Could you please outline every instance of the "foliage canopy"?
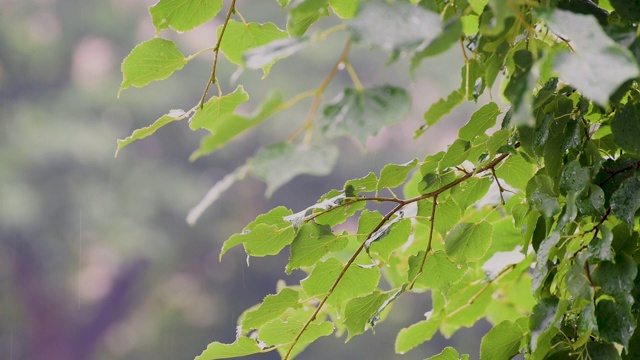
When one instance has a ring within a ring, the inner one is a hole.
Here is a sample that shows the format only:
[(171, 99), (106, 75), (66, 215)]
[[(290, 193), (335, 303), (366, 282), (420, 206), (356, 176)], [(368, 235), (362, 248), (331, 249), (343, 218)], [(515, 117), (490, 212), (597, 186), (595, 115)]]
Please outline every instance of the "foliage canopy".
[[(401, 164), (388, 164), (379, 172), (345, 182), (345, 186), (322, 195), (317, 203), (297, 213), (280, 206), (259, 217), (225, 242), (220, 256), (240, 244), (249, 256), (268, 256), (290, 249), (286, 272), (303, 271), (308, 276), (298, 284), (279, 285), (278, 291), (244, 313), (238, 321), (237, 339), (233, 344), (211, 343), (197, 359), (223, 359), (273, 351), (290, 360), (316, 339), (333, 334), (351, 339), (383, 322), (395, 300), (409, 292), (430, 294), (433, 303), (427, 317), (399, 331), (395, 343), (396, 352), (404, 353), (431, 339), (438, 330), (446, 337), (485, 318), (494, 325), (481, 342), (480, 359), (509, 359), (521, 352), (528, 359), (630, 359), (640, 357), (638, 324), (640, 288), (639, 264), (640, 152), (639, 30), (640, 6), (636, 1), (542, 0), (442, 0), (384, 1), (327, 0), (277, 1), (288, 17), (286, 29), (245, 20), (234, 0), (183, 1), (161, 0), (149, 9), (156, 30), (188, 31), (214, 18), (227, 5), (213, 46), (186, 57), (174, 42), (158, 37), (137, 45), (122, 63), (122, 90), (167, 78), (202, 53), (214, 52), (212, 70), (201, 100), (188, 110), (172, 110), (149, 126), (118, 142), (118, 151), (170, 122), (187, 120), (191, 129), (209, 131), (191, 160), (215, 152), (237, 136), (304, 99), (311, 98), (308, 117), (285, 140), (261, 148), (246, 163), (217, 184), (189, 216), (190, 223), (233, 182), (249, 174), (267, 183), (267, 196), (299, 174), (325, 175), (331, 171), (339, 152), (331, 140), (350, 135), (365, 146), (367, 138), (407, 116), (412, 102), (407, 90), (388, 84), (364, 87), (348, 57), (352, 45), (359, 44), (390, 53), (390, 63), (401, 57), (410, 59), (408, 71), (413, 72), (424, 60), (459, 45), (464, 58), (460, 87), (425, 110), (424, 123), (413, 135), (417, 138), (463, 101), (477, 101), (487, 88), (498, 89), (504, 99), (482, 105), (459, 130), (457, 139), (445, 150)], [(314, 88), (287, 100), (274, 90), (250, 116), (235, 112), (250, 97), (241, 85), (228, 94), (223, 93), (215, 73), (220, 56), (242, 68), (261, 69), (266, 77), (276, 62), (339, 31), (350, 36), (324, 80)], [(329, 83), (340, 69), (346, 69), (354, 83), (328, 104), (322, 100)], [(451, 347), (430, 359), (467, 359)], [(335, 230), (349, 218), (358, 218), (356, 231)], [(326, 17), (336, 17), (338, 25), (328, 28), (317, 25)], [(388, 202), (393, 208), (384, 215), (371, 206)], [(210, 85), (217, 85), (217, 94), (209, 97)], [(509, 261), (497, 261), (507, 253)]]

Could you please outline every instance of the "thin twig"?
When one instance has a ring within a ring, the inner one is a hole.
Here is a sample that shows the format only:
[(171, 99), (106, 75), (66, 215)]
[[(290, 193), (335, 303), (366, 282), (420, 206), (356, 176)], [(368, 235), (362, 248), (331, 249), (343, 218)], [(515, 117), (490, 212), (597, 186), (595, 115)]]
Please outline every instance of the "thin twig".
[[(337, 61), (332, 67), (327, 75), (315, 90), (315, 96), (306, 118), (302, 125), (298, 128), (288, 137), (287, 141), (291, 141), (297, 137), (301, 133), (305, 130), (308, 130), (311, 126), (316, 113), (321, 103), (322, 98), (326, 89), (339, 70), (341, 65), (347, 60), (352, 41), (350, 37), (346, 42), (342, 51)], [(308, 142), (310, 139), (310, 134), (308, 133), (303, 142)]]
[[(211, 74), (201, 98), (199, 104), (199, 108), (202, 109), (204, 105), (207, 95), (211, 85), (212, 84), (217, 82), (216, 73), (219, 56), (221, 43), (224, 36), (225, 31), (229, 22), (231, 15), (235, 12), (235, 8), (236, 0), (232, 0), (230, 7), (225, 19), (220, 35), (214, 48), (214, 59)], [(218, 85), (219, 92), (221, 92), (221, 89)]]

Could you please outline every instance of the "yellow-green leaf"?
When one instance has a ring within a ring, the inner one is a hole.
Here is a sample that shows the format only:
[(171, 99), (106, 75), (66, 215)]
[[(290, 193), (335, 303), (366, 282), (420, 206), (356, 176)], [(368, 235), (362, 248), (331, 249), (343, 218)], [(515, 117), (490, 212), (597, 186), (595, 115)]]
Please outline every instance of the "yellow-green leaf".
[(156, 34), (162, 30), (170, 27), (176, 31), (185, 32), (190, 30), (214, 18), (221, 9), (223, 2), (222, 0), (161, 0), (149, 8), (153, 23), (156, 29)]
[(178, 49), (175, 43), (169, 40), (158, 38), (139, 43), (124, 60), (121, 66), (121, 70), (123, 74), (123, 79), (118, 94), (123, 90), (131, 86), (142, 87), (153, 81), (162, 80), (167, 78), (174, 72), (183, 68), (188, 60), (184, 56)]

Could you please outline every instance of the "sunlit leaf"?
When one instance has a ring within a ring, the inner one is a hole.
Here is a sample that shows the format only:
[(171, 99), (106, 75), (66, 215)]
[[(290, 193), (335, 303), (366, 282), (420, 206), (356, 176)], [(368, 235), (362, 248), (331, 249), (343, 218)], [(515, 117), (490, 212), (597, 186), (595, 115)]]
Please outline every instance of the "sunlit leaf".
[(413, 160), (407, 163), (403, 164), (389, 164), (384, 167), (381, 171), (379, 180), (377, 186), (377, 190), (380, 190), (386, 187), (390, 188), (394, 188), (404, 183), (409, 173), (417, 164), (417, 159), (413, 159)]
[(143, 139), (154, 134), (157, 130), (171, 122), (182, 120), (186, 113), (183, 110), (175, 109), (164, 115), (158, 119), (152, 124), (150, 126), (138, 129), (133, 131), (131, 135), (123, 139), (118, 139), (117, 142), (116, 156), (118, 155), (119, 151), (128, 145), (137, 140)]
[(172, 41), (158, 38), (139, 43), (123, 61), (121, 67), (123, 78), (118, 94), (123, 90), (131, 86), (142, 87), (153, 81), (162, 80), (167, 78), (174, 72), (183, 68), (187, 61), (183, 54), (179, 51), (176, 44)]
[(516, 354), (519, 352), (521, 341), (524, 335), (523, 330), (514, 322), (508, 321), (504, 321), (492, 328), (482, 339), (480, 350), (480, 360), (509, 360)]
[(351, 0), (329, 0), (330, 4), (332, 8), (336, 15), (343, 19), (349, 19), (354, 17), (358, 9), (358, 2)]
[[(276, 239), (276, 242), (268, 243), (264, 245), (271, 250), (277, 249), (277, 245), (285, 246), (292, 241), (295, 234), (290, 223), (283, 218), (292, 214), (292, 211), (283, 207), (276, 207), (267, 213), (259, 216), (254, 221), (247, 225), (241, 233), (234, 234), (224, 243), (220, 255), (220, 259), (230, 249), (245, 242), (250, 240), (257, 243), (268, 238)], [(252, 232), (258, 230), (254, 233)]]
[(289, 11), (289, 15), (287, 21), (287, 31), (293, 36), (301, 37), (311, 25), (318, 21), (321, 18), (329, 15), (328, 6), (329, 0), (303, 0), (294, 3), (295, 7)]
[(393, 291), (386, 292), (376, 291), (371, 294), (361, 297), (355, 298), (349, 301), (345, 310), (345, 324), (349, 333), (348, 336), (347, 341), (354, 336), (364, 333), (367, 327), (373, 327), (373, 326), (377, 320), (373, 318), (391, 297), (393, 295)]
[[(262, 326), (258, 332), (258, 338), (269, 346), (286, 345), (290, 345), (304, 326), (303, 322), (296, 319), (290, 319), (286, 321), (277, 319)], [(298, 340), (291, 353), (291, 358), (303, 350), (312, 342), (321, 337), (330, 335), (334, 332), (334, 328), (333, 324), (327, 321), (320, 321), (316, 320), (307, 327)], [(278, 350), (285, 354), (288, 350), (288, 346), (281, 347)]]
[(472, 115), (468, 123), (461, 127), (458, 134), (458, 137), (463, 140), (471, 141), (477, 136), (484, 133), (487, 130), (495, 125), (496, 119), (500, 112), (498, 106), (493, 102), (483, 106)]
[(267, 96), (258, 109), (253, 113), (247, 116), (240, 115), (235, 113), (231, 114), (226, 113), (215, 121), (207, 121), (207, 129), (212, 133), (202, 139), (200, 145), (199, 149), (192, 153), (189, 160), (194, 161), (200, 157), (214, 152), (245, 131), (256, 126), (271, 116), (278, 108), (282, 103), (283, 100), (280, 92), (272, 91)]
[(203, 105), (202, 109), (197, 110), (195, 114), (190, 121), (190, 127), (194, 130), (204, 128), (213, 133), (217, 132), (220, 126), (219, 124), (227, 121), (227, 117), (231, 116), (237, 107), (248, 100), (249, 96), (242, 86), (238, 86), (233, 92), (223, 96), (213, 96)]
[[(353, 264), (346, 272), (340, 282), (336, 287), (329, 298), (328, 302), (340, 309), (344, 308), (348, 299), (368, 294), (374, 291), (380, 279), (380, 274), (377, 268), (363, 268)], [(317, 296), (326, 294), (342, 271), (344, 266), (341, 262), (334, 258), (317, 263), (310, 275), (305, 279), (301, 281), (302, 288), (310, 296)]]
[[(438, 354), (428, 358), (425, 360), (461, 360), (460, 355), (457, 350), (456, 350), (452, 347), (446, 347)], [(468, 359), (468, 355), (463, 355), (462, 360)]]
[[(279, 28), (273, 23), (260, 24), (256, 23), (242, 23), (234, 20), (230, 20), (225, 31), (224, 38), (220, 46), (220, 49), (228, 60), (237, 65), (244, 66), (245, 62), (243, 56), (248, 50), (256, 48), (287, 37), (287, 33)], [(263, 69), (265, 78), (268, 75), (271, 67), (277, 59), (265, 63), (263, 57), (261, 67)], [(223, 26), (219, 26), (218, 35), (219, 37)]]
[(426, 123), (424, 128), (419, 129), (416, 133), (414, 137), (417, 137), (426, 131), (426, 127), (432, 126), (436, 124), (443, 116), (451, 112), (451, 110), (461, 103), (464, 99), (464, 94), (458, 90), (456, 90), (449, 94), (447, 98), (443, 98), (432, 104), (430, 108), (425, 112), (424, 117)]
[(347, 237), (333, 235), (330, 227), (316, 224), (315, 222), (308, 222), (301, 227), (291, 245), (291, 256), (286, 269), (288, 273), (295, 269), (305, 266), (312, 266), (328, 253), (342, 250), (347, 245), (348, 241)]
[(403, 354), (421, 344), (432, 339), (432, 338), (438, 330), (443, 319), (443, 313), (438, 313), (431, 316), (426, 320), (421, 321), (401, 330), (396, 337), (395, 348), (396, 353)]
[(157, 33), (170, 27), (176, 31), (185, 32), (190, 30), (214, 18), (221, 9), (223, 2), (222, 0), (160, 0), (154, 5), (149, 7), (149, 11), (151, 15)]
[(246, 356), (263, 352), (256, 341), (256, 340), (245, 337), (241, 337), (231, 344), (223, 344), (218, 342), (214, 342), (208, 345), (201, 355), (197, 356), (194, 360), (225, 359)]
[(445, 240), (445, 249), (448, 256), (455, 261), (462, 263), (476, 261), (482, 258), (490, 246), (491, 243), (492, 227), (488, 222), (484, 221), (477, 224), (471, 223), (461, 223), (456, 226), (450, 231)]
[(244, 316), (242, 323), (242, 325), (245, 330), (252, 329), (256, 329), (266, 323), (280, 316), (289, 308), (294, 308), (298, 306), (299, 295), (298, 292), (289, 288), (284, 288), (276, 295), (268, 295), (263, 301), (258, 308), (248, 311)]
[(408, 274), (408, 280), (412, 282), (415, 277), (415, 286), (427, 289), (435, 289), (445, 294), (451, 286), (461, 280), (466, 270), (467, 269), (456, 264), (446, 255), (444, 251), (440, 250), (427, 255), (422, 272), (418, 273), (424, 257), (424, 252), (421, 252), (410, 258), (409, 263), (410, 268)]

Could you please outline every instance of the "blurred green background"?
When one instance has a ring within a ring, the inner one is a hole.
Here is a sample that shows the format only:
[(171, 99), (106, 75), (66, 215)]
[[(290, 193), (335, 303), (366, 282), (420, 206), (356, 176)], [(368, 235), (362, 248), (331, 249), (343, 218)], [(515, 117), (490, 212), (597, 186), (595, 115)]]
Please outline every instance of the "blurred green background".
[[(304, 118), (310, 104), (306, 101), (272, 119), (220, 151), (190, 164), (188, 157), (205, 133), (192, 133), (185, 122), (170, 124), (152, 137), (129, 146), (114, 159), (116, 140), (150, 123), (172, 108), (189, 109), (198, 101), (209, 74), (211, 55), (201, 56), (168, 80), (140, 89), (128, 89), (115, 98), (121, 79), (119, 63), (137, 43), (156, 36), (146, 8), (155, 1), (107, 0), (0, 0), (0, 241), (0, 359), (76, 360), (85, 359), (193, 359), (212, 341), (233, 342), (236, 322), (241, 312), (275, 291), (277, 280), (298, 281), (303, 274), (284, 275), (287, 254), (246, 262), (246, 255), (238, 247), (218, 262), (220, 244), (258, 215), (280, 204), (298, 211), (315, 202), (324, 193), (370, 171), (378, 171), (388, 162), (404, 162), (444, 148), (456, 135), (458, 125), (464, 122), (473, 104), (453, 114), (417, 141), (409, 141), (430, 104), (457, 86), (462, 59), (459, 48), (424, 64), (413, 81), (403, 61), (385, 68), (388, 53), (357, 46), (351, 59), (366, 87), (386, 83), (409, 87), (414, 96), (412, 117), (369, 140), (369, 152), (363, 154), (353, 140), (340, 140), (341, 156), (334, 173), (324, 178), (301, 176), (277, 191), (271, 199), (264, 199), (265, 185), (251, 178), (235, 185), (191, 228), (184, 217), (213, 184), (250, 157), (258, 147), (285, 138)], [(397, 330), (421, 319), (430, 306), (428, 296), (413, 294), (399, 300), (385, 323), (344, 345), (344, 338), (324, 337), (299, 357), (305, 359), (331, 358), (424, 359), (451, 345), (476, 357), (480, 336), (489, 326), (483, 323), (448, 340), (439, 337), (401, 358), (392, 351)], [(270, 89), (281, 88), (287, 97), (317, 86), (337, 58), (346, 34), (338, 34), (275, 65), (269, 78), (261, 81), (262, 72), (249, 71), (234, 73), (252, 97), (243, 111), (251, 112)], [(221, 20), (216, 20), (182, 36), (166, 30), (159, 35), (177, 41), (181, 50), (187, 55), (215, 44), (214, 33)], [(275, 1), (238, 1), (238, 9), (248, 21), (274, 21), (283, 28), (286, 20)], [(226, 93), (237, 85), (229, 81), (236, 68), (223, 60), (218, 76)], [(342, 87), (351, 85), (346, 73), (340, 73), (326, 93), (325, 102), (333, 98)], [(253, 358), (277, 359), (276, 352)], [(328, 18), (321, 23), (329, 27), (335, 22)]]

